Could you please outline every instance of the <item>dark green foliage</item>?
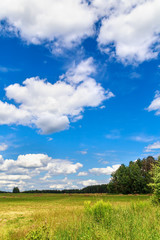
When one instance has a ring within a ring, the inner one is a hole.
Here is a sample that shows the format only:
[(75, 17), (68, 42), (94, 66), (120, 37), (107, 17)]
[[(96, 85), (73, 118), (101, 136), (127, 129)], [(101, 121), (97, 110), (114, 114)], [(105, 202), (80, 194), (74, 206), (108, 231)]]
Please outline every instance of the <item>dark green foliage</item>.
[(13, 189), (13, 193), (20, 193), (20, 191), (18, 187), (14, 187)]
[(86, 187), (82, 189), (74, 189), (58, 190), (34, 190), (24, 191), (24, 193), (57, 193), (59, 194), (64, 193), (68, 194), (79, 193), (107, 193), (107, 184), (104, 184), (100, 185), (94, 185)]
[(107, 193), (107, 185), (105, 184), (101, 184), (103, 185), (94, 185), (86, 187), (82, 189), (81, 188), (81, 193)]
[(138, 193), (151, 193), (152, 191), (151, 187), (149, 185), (152, 181), (152, 176), (151, 178), (150, 172), (152, 168), (155, 164), (157, 161), (152, 157), (150, 156), (141, 160), (139, 158), (137, 161), (129, 163), (129, 166), (125, 166), (124, 164), (121, 165), (117, 171), (112, 174), (112, 178), (110, 182), (107, 187), (109, 193), (121, 193), (126, 194), (133, 193), (131, 194)]
[(153, 191), (152, 202), (158, 204), (160, 203), (160, 157), (159, 157), (157, 162), (153, 167), (151, 173), (153, 182), (149, 184), (151, 187)]

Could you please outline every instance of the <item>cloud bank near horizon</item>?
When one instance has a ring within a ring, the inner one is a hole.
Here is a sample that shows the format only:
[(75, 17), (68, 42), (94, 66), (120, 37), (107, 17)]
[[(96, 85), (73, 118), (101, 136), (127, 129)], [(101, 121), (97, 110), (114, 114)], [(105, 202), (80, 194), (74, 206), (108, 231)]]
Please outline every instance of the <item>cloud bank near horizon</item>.
[[(84, 177), (89, 175), (89, 180), (88, 178), (82, 179), (69, 179), (67, 176), (75, 174), (77, 175), (77, 172), (84, 166), (78, 162), (73, 162), (67, 159), (55, 159), (51, 157), (46, 154), (27, 154), (25, 155), (19, 155), (16, 160), (12, 159), (4, 159), (2, 155), (0, 155), (0, 187), (11, 191), (13, 187), (18, 186), (22, 190), (33, 189), (40, 188), (38, 189), (49, 188), (54, 189), (77, 188), (81, 188), (89, 185), (102, 184), (97, 180), (91, 179), (91, 175), (101, 174), (108, 175), (112, 173), (113, 171), (117, 170), (119, 165), (114, 165), (105, 169), (98, 168), (94, 169), (89, 169), (87, 174), (82, 174), (82, 172), (79, 172), (78, 177)], [(66, 178), (60, 178), (65, 177)]]

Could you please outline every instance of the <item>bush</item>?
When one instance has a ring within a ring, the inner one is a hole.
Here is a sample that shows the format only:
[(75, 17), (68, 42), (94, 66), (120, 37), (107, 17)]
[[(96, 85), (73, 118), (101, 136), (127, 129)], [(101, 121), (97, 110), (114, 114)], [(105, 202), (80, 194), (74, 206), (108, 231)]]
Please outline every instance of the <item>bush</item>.
[(98, 222), (104, 222), (109, 224), (111, 220), (113, 210), (112, 205), (108, 202), (103, 202), (102, 200), (100, 201), (99, 201), (92, 206), (90, 202), (85, 202), (85, 210), (86, 214), (92, 216), (95, 221)]

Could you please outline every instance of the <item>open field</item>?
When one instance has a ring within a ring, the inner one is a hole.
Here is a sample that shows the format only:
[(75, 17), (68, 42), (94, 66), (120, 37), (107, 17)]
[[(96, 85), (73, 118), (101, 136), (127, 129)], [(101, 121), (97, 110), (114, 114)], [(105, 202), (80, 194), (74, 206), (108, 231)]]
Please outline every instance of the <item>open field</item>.
[[(160, 239), (160, 208), (156, 206), (151, 206), (148, 195), (139, 195), (135, 196), (131, 195), (127, 195), (87, 194), (24, 194), (0, 194), (0, 239), (4, 240), (35, 239), (55, 239), (59, 240), (68, 239), (81, 240), (97, 239), (101, 240), (106, 239), (110, 240), (119, 239), (119, 240), (126, 239), (142, 240)], [(92, 209), (95, 203), (100, 200), (102, 200), (108, 204), (105, 209), (105, 216), (101, 208), (100, 219), (97, 219), (97, 209)], [(88, 211), (88, 207), (84, 208), (84, 203), (86, 201), (92, 202), (85, 205), (90, 206)], [(92, 214), (90, 210), (93, 210), (94, 214)]]

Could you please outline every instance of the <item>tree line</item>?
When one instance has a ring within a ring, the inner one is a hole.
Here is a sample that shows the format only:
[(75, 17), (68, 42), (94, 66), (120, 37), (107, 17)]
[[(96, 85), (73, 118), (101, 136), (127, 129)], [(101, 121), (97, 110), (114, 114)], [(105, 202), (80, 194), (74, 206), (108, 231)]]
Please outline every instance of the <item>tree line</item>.
[(82, 189), (78, 189), (58, 190), (35, 190), (23, 191), (26, 193), (105, 193), (120, 194), (118, 193), (127, 194), (139, 194), (152, 193), (152, 189), (151, 185), (153, 181), (151, 171), (153, 167), (157, 164), (158, 160), (151, 156), (146, 157), (148, 158), (138, 159), (133, 162), (131, 161), (128, 166), (122, 164), (116, 171), (111, 174), (111, 179), (109, 183), (108, 184), (96, 185), (89, 186)]

